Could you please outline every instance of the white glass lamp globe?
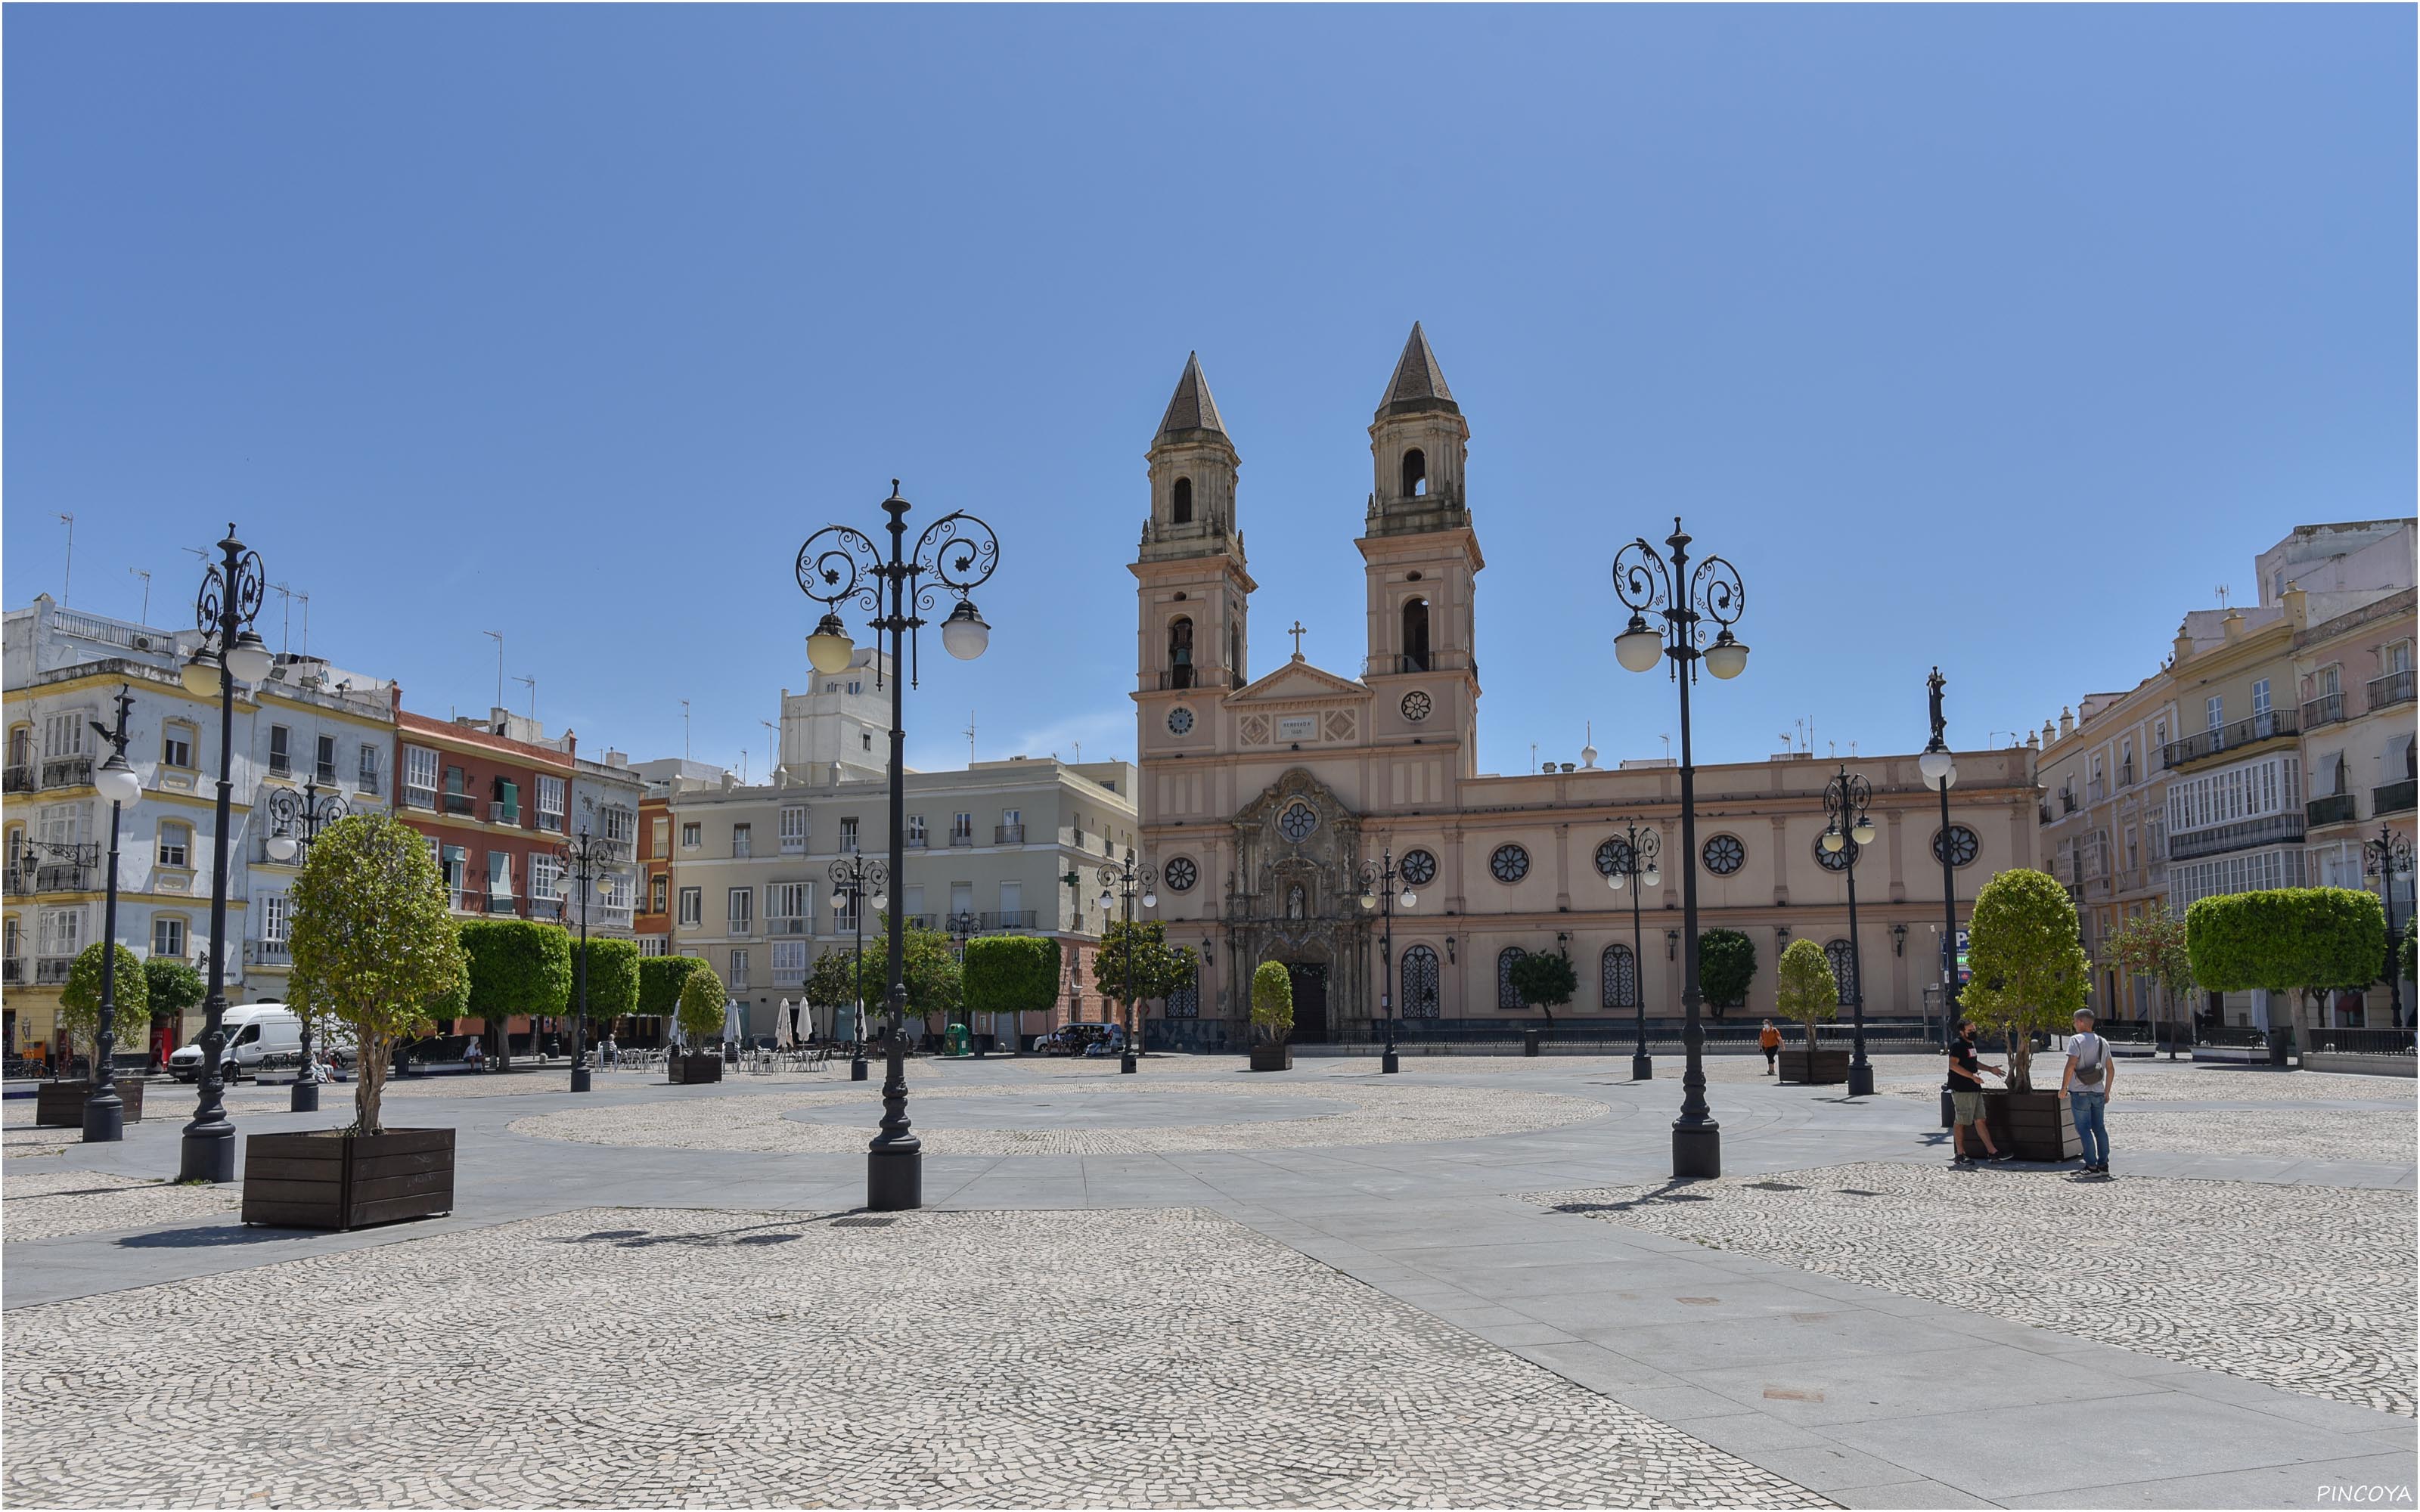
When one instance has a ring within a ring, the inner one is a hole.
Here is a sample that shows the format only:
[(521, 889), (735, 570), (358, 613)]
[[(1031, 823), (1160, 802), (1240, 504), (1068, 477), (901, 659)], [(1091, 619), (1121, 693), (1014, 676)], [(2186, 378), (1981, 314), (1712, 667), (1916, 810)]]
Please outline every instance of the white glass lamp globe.
[(970, 660), (981, 656), (987, 647), (990, 626), (982, 619), (971, 600), (962, 600), (944, 623), (941, 632), (945, 649), (957, 659)]
[(1106, 911), (1113, 907), (1114, 900), (1111, 893), (1105, 888), (1097, 900), (1098, 906)]
[(1838, 829), (1827, 829), (1820, 838), (1820, 845), (1827, 854), (1838, 854), (1843, 848), (1844, 838)]
[(180, 680), (187, 690), (200, 697), (216, 697), (221, 690), (221, 673), (215, 656), (206, 648), (197, 649), (180, 670)]
[(1660, 885), (1660, 870), (1651, 865), (1642, 877), (1643, 884), (1651, 888)]
[(1405, 889), (1401, 894), (1398, 900), (1399, 905), (1403, 908), (1408, 910), (1416, 905), (1416, 896), (1410, 889)]
[(1369, 910), (1374, 910), (1378, 905), (1378, 898), (1374, 891), (1365, 890), (1360, 896), (1359, 902), (1362, 907)]
[(1157, 902), (1156, 892), (1146, 891), (1142, 896), (1141, 901), (1142, 906), (1147, 909), (1156, 909)]
[(1626, 873), (1621, 871), (1616, 871), (1607, 876), (1607, 884), (1610, 889), (1617, 892), (1624, 891), (1626, 885)]
[(119, 806), (132, 805), (139, 799), (142, 790), (140, 779), (126, 762), (122, 753), (114, 752), (95, 775), (95, 786), (103, 799)]
[(845, 627), (836, 613), (829, 612), (822, 617), (814, 633), (808, 638), (807, 648), (811, 664), (818, 672), (834, 673), (846, 670), (853, 656), (854, 646)]
[(1869, 816), (1861, 813), (1849, 833), (1859, 846), (1870, 845), (1876, 838), (1877, 830)]
[(1956, 779), (1955, 763), (1951, 753), (1947, 748), (1929, 748), (1919, 755), (1919, 770), (1927, 785), (1939, 789), (1950, 787)]
[(877, 911), (885, 910), (889, 901), (886, 894), (878, 893), (870, 898), (871, 906)]
[(1728, 680), (1736, 677), (1745, 668), (1748, 651), (1745, 644), (1735, 640), (1727, 628), (1718, 635), (1714, 643), (1707, 648), (1703, 655), (1708, 671), (1718, 679)]
[(299, 841), (290, 834), (280, 834), (271, 837), (267, 843), (268, 854), (271, 859), (283, 863), (289, 863), (294, 860), (300, 850)]
[(247, 629), (240, 634), (227, 655), (226, 665), (238, 679), (245, 683), (256, 684), (264, 679), (274, 664), (274, 659), (258, 636)]
[(1626, 629), (1615, 639), (1615, 646), (1618, 661), (1627, 670), (1637, 673), (1652, 670), (1665, 651), (1663, 638), (1660, 633), (1649, 627), (1643, 616), (1634, 613)]

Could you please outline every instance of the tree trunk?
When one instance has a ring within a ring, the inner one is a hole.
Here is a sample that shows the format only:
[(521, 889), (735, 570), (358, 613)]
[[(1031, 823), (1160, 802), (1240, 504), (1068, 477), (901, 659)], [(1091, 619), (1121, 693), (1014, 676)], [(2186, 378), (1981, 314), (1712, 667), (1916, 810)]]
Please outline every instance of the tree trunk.
[(2029, 1030), (2012, 1026), (2007, 1032), (2008, 1073), (2005, 1084), (2010, 1091), (2030, 1092), (2033, 1088), (2030, 1070), (2032, 1056)]
[(356, 1119), (354, 1132), (368, 1134), (380, 1134), (380, 1103), (394, 1047), (393, 1037), (374, 1034), (360, 1044), (357, 1058)]

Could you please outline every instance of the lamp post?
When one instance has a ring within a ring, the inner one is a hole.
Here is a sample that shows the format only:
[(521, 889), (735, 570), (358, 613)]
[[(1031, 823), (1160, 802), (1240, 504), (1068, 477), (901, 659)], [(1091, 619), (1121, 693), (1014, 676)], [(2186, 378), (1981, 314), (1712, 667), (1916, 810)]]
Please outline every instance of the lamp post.
[(1391, 989), (1394, 984), (1391, 946), (1392, 916), (1398, 900), (1406, 911), (1416, 906), (1417, 896), (1406, 883), (1399, 891), (1396, 885), (1401, 879), (1390, 846), (1383, 850), (1380, 862), (1363, 864), (1360, 874), (1361, 887), (1360, 902), (1365, 910), (1383, 909), (1384, 929), (1381, 953), (1380, 999), (1386, 1027), (1381, 1073), (1398, 1073), (1399, 1060), (1395, 1037), (1395, 1017), (1391, 1005)]
[(95, 1037), (95, 1052), (84, 1111), (83, 1142), (115, 1142), (123, 1138), (123, 1104), (114, 1073), (116, 1009), (117, 881), (122, 810), (141, 797), (141, 781), (125, 758), (131, 694), (123, 685), (116, 700), (115, 729), (92, 721), (92, 728), (111, 748), (111, 754), (94, 776), (95, 788), (111, 805), (111, 825), (105, 877), (103, 975)]
[(2378, 837), (2364, 842), (2365, 870), (2380, 879), (2381, 899), (2385, 913), (2387, 953), (2387, 975), (2390, 986), (2390, 1003), (2395, 1027), (2403, 1026), (2403, 1006), (2400, 994), (2401, 966), (2397, 949), (2398, 934), (2396, 921), (2393, 886), (2396, 875), (2413, 872), (2413, 852), (2411, 841), (2382, 824)]
[[(350, 814), (349, 804), (333, 789), (323, 798), (314, 774), (302, 793), (281, 786), (271, 791), (265, 803), (273, 828), (265, 844), (269, 858), (285, 865), (307, 860), (308, 852), (322, 827)], [(300, 1026), (300, 1056), (302, 1070), (291, 1088), (289, 1106), (291, 1112), (316, 1112), (320, 1103), (309, 1022), (304, 1018)]]
[(273, 657), (251, 626), (265, 598), (265, 573), (258, 554), (242, 546), (230, 523), (227, 535), (217, 544), (221, 559), (208, 568), (196, 598), (196, 619), (205, 638), (179, 671), (186, 688), (202, 697), (217, 694), (220, 703), (220, 756), (213, 834), (209, 962), (196, 1112), (180, 1137), (179, 1180), (223, 1183), (234, 1180), (235, 1129), (225, 1111), (222, 1063), (225, 1041), (226, 910), (232, 793), (232, 737), (236, 681), (257, 684), (274, 667)]
[(1123, 862), (1101, 866), (1098, 877), (1104, 889), (1097, 900), (1105, 914), (1116, 901), (1123, 900), (1123, 917), (1127, 929), (1125, 939), (1125, 992), (1128, 1031), (1120, 1067), (1121, 1074), (1133, 1074), (1137, 1070), (1140, 1026), (1134, 976), (1138, 944), (1133, 932), (1135, 902), (1139, 894), (1145, 909), (1156, 908), (1156, 873), (1149, 865), (1139, 866), (1130, 849)]
[[(988, 525), (963, 511), (945, 515), (924, 529), (910, 548), (906, 542), (906, 516), (913, 506), (898, 493), (896, 480), (883, 503), (890, 540), (887, 559), (872, 538), (849, 526), (828, 526), (808, 538), (797, 555), (795, 576), (803, 593), (828, 607), (808, 642), (810, 661), (827, 675), (846, 669), (855, 648), (837, 609), (847, 602), (867, 614), (870, 629), (890, 634), (892, 713), (889, 769), (889, 874), (904, 875), (905, 826), (903, 690), (896, 674), (900, 660), (908, 660), (911, 683), (917, 679), (916, 631), (944, 591), (958, 601), (941, 626), (944, 647), (954, 658), (972, 659), (987, 646), (989, 631), (968, 594), (991, 577), (1000, 554), (997, 537)], [(881, 1125), (869, 1149), (867, 1207), (877, 1211), (921, 1208), (921, 1147), (908, 1117), (904, 1064), (905, 923), (895, 910), (889, 922), (887, 1010), (891, 1020)], [(877, 688), (886, 675), (877, 656)]]
[(1873, 1095), (1873, 1072), (1867, 1055), (1864, 1031), (1861, 949), (1856, 922), (1855, 870), (1864, 847), (1871, 843), (1877, 833), (1869, 813), (1870, 787), (1865, 777), (1850, 773), (1843, 764), (1825, 787), (1823, 800), (1829, 823), (1819, 842), (1828, 856), (1838, 856), (1847, 884), (1850, 995), (1853, 1016), (1853, 1054), (1848, 1074), (1847, 1096), (1858, 1097)]
[(854, 852), (831, 863), (829, 872), (836, 901), (845, 897), (856, 943), (852, 967), (852, 997), (855, 1007), (851, 1080), (861, 1081), (868, 1077), (864, 1051), (862, 980), (863, 912), (868, 898), (878, 910), (887, 903), (888, 870), (880, 860), (870, 860)]
[(1942, 870), (1944, 917), (1942, 945), (1942, 1043), (1945, 1050), (1955, 1036), (1960, 988), (1956, 949), (1955, 856), (1950, 831), (1949, 790), (1956, 779), (1956, 765), (1945, 739), (1946, 721), (1942, 695), (1947, 683), (1936, 664), (1928, 679), (1931, 738), (1918, 759), (1919, 774), (1939, 792), (1940, 837), (1937, 846)]
[(1652, 1068), (1648, 1047), (1643, 987), (1644, 976), (1642, 905), (1644, 889), (1660, 886), (1660, 836), (1653, 830), (1630, 822), (1625, 830), (1609, 841), (1606, 872), (1608, 885), (1615, 892), (1629, 891), (1634, 927), (1632, 995), (1636, 1012), (1637, 1041), (1632, 1065), (1633, 1081), (1652, 1079)]
[(613, 843), (582, 828), (566, 844), (555, 847), (555, 855), (576, 890), (580, 914), (580, 951), (576, 972), (574, 1022), (572, 1030), (570, 1090), (576, 1093), (591, 1091), (593, 1076), (584, 1062), (583, 1033), (588, 1015), (587, 988), (589, 899), (595, 882), (615, 859)]
[[(1744, 610), (1744, 586), (1735, 567), (1718, 556), (1708, 555), (1691, 572), (1686, 549), (1692, 540), (1676, 516), (1674, 532), (1666, 539), (1669, 561), (1641, 536), (1619, 551), (1612, 568), (1617, 595), (1633, 611), (1626, 629), (1614, 640), (1617, 657), (1629, 671), (1645, 672), (1666, 659), (1679, 693), (1681, 823), (1684, 949), (1683, 979), (1685, 1063), (1682, 1114), (1673, 1126), (1673, 1162), (1676, 1180), (1720, 1176), (1719, 1125), (1712, 1116), (1705, 1094), (1698, 909), (1694, 770), (1689, 696), (1700, 662), (1716, 679), (1729, 680), (1744, 671), (1748, 650), (1730, 630)], [(1709, 622), (1720, 627), (1709, 644), (1704, 630)], [(1646, 616), (1652, 612), (1664, 622), (1661, 628), (1650, 627)]]

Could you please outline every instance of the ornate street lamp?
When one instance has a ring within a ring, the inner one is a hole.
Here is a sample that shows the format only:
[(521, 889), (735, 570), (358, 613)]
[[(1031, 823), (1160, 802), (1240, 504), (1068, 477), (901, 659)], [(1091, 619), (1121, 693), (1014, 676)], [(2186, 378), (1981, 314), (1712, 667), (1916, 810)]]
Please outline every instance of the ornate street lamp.
[(1843, 764), (1824, 790), (1823, 800), (1829, 823), (1819, 842), (1826, 857), (1837, 857), (1847, 883), (1850, 998), (1853, 1014), (1853, 1055), (1848, 1075), (1847, 1094), (1852, 1097), (1873, 1095), (1873, 1071), (1867, 1056), (1864, 1032), (1861, 950), (1856, 923), (1855, 868), (1864, 848), (1874, 841), (1877, 832), (1869, 814), (1870, 788), (1865, 777), (1850, 774)]
[(615, 843), (582, 828), (567, 843), (555, 847), (554, 854), (571, 886), (575, 888), (580, 917), (580, 950), (576, 972), (574, 1022), (572, 1027), (570, 1090), (578, 1094), (592, 1089), (592, 1073), (584, 1062), (583, 1033), (588, 1015), (587, 988), (589, 903), (594, 885), (617, 861)]
[(199, 696), (218, 695), (220, 702), (220, 754), (213, 835), (209, 962), (196, 1112), (181, 1134), (179, 1180), (225, 1183), (234, 1179), (236, 1132), (225, 1110), (222, 1062), (225, 1042), (226, 903), (233, 784), (232, 740), (236, 682), (258, 684), (274, 666), (273, 657), (251, 626), (265, 598), (266, 584), (261, 559), (236, 537), (232, 521), (226, 537), (217, 544), (222, 559), (209, 567), (196, 597), (196, 619), (205, 638), (180, 671), (184, 687)]
[(2401, 966), (2397, 949), (2399, 936), (2396, 920), (2393, 891), (2395, 876), (2412, 873), (2414, 864), (2412, 841), (2382, 824), (2378, 837), (2364, 842), (2365, 871), (2379, 879), (2385, 915), (2387, 944), (2386, 972), (2389, 982), (2391, 1010), (2395, 1027), (2403, 1027), (2404, 1011), (2400, 993)]
[(1601, 862), (1609, 887), (1617, 892), (1629, 890), (1634, 927), (1632, 995), (1636, 1012), (1637, 1043), (1631, 1071), (1635, 1081), (1652, 1079), (1652, 1060), (1648, 1050), (1643, 985), (1644, 980), (1643, 934), (1641, 911), (1644, 890), (1660, 885), (1660, 837), (1654, 830), (1632, 824), (1601, 846)]
[(1134, 967), (1138, 950), (1133, 930), (1135, 901), (1140, 894), (1144, 909), (1156, 908), (1156, 873), (1148, 865), (1139, 866), (1130, 850), (1122, 865), (1114, 863), (1100, 867), (1099, 877), (1103, 889), (1097, 901), (1105, 914), (1122, 898), (1124, 905), (1124, 919), (1128, 929), (1125, 943), (1126, 969), (1127, 1036), (1120, 1068), (1122, 1075), (1136, 1073), (1140, 1028), (1140, 1012), (1135, 995)]
[(864, 1051), (864, 1011), (861, 986), (864, 910), (869, 900), (877, 911), (887, 904), (888, 870), (880, 860), (869, 860), (858, 852), (832, 862), (828, 871), (833, 887), (836, 908), (845, 898), (855, 938), (855, 950), (852, 966), (853, 1040), (850, 1079), (861, 1082), (868, 1077)]
[[(1627, 627), (1615, 640), (1616, 656), (1626, 670), (1644, 673), (1664, 658), (1679, 691), (1681, 753), (1680, 775), (1684, 949), (1683, 976), (1685, 1064), (1682, 1114), (1672, 1126), (1675, 1179), (1720, 1176), (1719, 1125), (1712, 1117), (1705, 1094), (1698, 918), (1696, 815), (1689, 695), (1700, 662), (1716, 679), (1729, 680), (1744, 671), (1748, 650), (1730, 630), (1744, 610), (1744, 585), (1734, 567), (1719, 556), (1708, 556), (1691, 572), (1686, 549), (1691, 541), (1676, 516), (1674, 532), (1666, 539), (1669, 562), (1641, 536), (1621, 549), (1612, 567), (1620, 602), (1633, 611)], [(1704, 629), (1709, 623), (1720, 627), (1710, 643)], [(1650, 627), (1648, 614), (1663, 620), (1662, 628)]]
[(1364, 864), (1360, 871), (1360, 903), (1365, 910), (1383, 909), (1384, 930), (1381, 953), (1380, 994), (1386, 1038), (1382, 1060), (1382, 1073), (1396, 1073), (1400, 1070), (1395, 1037), (1395, 1017), (1391, 1005), (1391, 990), (1394, 985), (1391, 943), (1392, 916), (1398, 901), (1407, 912), (1416, 905), (1417, 896), (1408, 884), (1398, 889), (1401, 877), (1389, 846), (1383, 851), (1380, 862)]
[(1942, 698), (1946, 682), (1936, 664), (1928, 679), (1931, 733), (1929, 742), (1918, 759), (1919, 774), (1939, 792), (1940, 837), (1937, 855), (1942, 867), (1944, 918), (1942, 942), (1942, 1045), (1946, 1049), (1955, 1036), (1961, 986), (1957, 972), (1955, 881), (1956, 849), (1952, 840), (1948, 793), (1957, 777), (1955, 763), (1945, 738), (1946, 721)]
[(83, 1142), (115, 1142), (123, 1138), (123, 1103), (115, 1078), (115, 1042), (117, 887), (122, 810), (140, 799), (141, 780), (126, 760), (128, 716), (133, 699), (124, 686), (116, 697), (115, 729), (92, 720), (91, 727), (111, 748), (111, 754), (94, 776), (95, 788), (111, 805), (111, 827), (105, 876), (103, 977), (95, 1040), (95, 1052), (84, 1111)]
[[(968, 595), (995, 571), (1000, 547), (990, 526), (963, 511), (942, 516), (923, 532), (910, 549), (906, 543), (906, 517), (912, 505), (898, 493), (896, 479), (881, 507), (889, 517), (890, 551), (887, 559), (872, 538), (849, 526), (828, 526), (808, 538), (797, 556), (795, 577), (803, 593), (828, 607), (808, 642), (809, 658), (819, 672), (835, 673), (847, 668), (855, 648), (837, 609), (846, 602), (868, 615), (869, 627), (891, 638), (890, 874), (904, 875), (905, 826), (903, 690), (895, 675), (900, 660), (908, 661), (911, 684), (917, 680), (916, 631), (943, 591), (958, 600), (942, 625), (943, 647), (954, 657), (972, 660), (987, 646), (989, 628)], [(906, 1112), (904, 1030), (907, 993), (904, 977), (905, 920), (893, 910), (888, 926), (888, 1007), (891, 1027), (879, 1132), (869, 1146), (868, 1209), (878, 1211), (921, 1208), (921, 1147)], [(877, 688), (886, 674), (876, 657)]]
[[(309, 849), (322, 828), (350, 813), (349, 805), (333, 788), (323, 798), (313, 775), (301, 794), (286, 786), (271, 789), (266, 804), (272, 829), (265, 844), (269, 859), (283, 864), (295, 864), (307, 859)], [(308, 1019), (301, 1022), (301, 1071), (291, 1089), (289, 1112), (316, 1112), (320, 1103)]]

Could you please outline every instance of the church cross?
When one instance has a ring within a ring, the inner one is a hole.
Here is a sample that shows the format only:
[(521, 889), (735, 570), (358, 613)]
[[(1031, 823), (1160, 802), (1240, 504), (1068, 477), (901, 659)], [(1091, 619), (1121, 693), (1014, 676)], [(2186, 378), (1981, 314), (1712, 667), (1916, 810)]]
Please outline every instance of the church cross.
[(1290, 626), (1287, 632), (1293, 636), (1295, 640), (1294, 658), (1298, 660), (1302, 658), (1301, 647), (1301, 638), (1306, 633), (1306, 627), (1302, 625), (1298, 619)]

